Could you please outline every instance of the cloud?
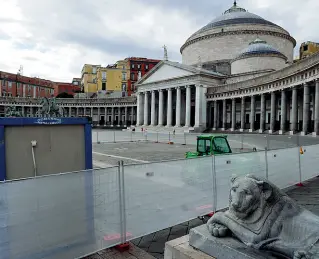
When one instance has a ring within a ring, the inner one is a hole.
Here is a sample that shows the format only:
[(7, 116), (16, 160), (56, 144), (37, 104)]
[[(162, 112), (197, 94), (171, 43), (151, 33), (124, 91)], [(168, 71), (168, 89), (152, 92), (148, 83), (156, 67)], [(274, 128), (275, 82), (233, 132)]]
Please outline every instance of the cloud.
[[(71, 81), (72, 77), (79, 77), (83, 64), (87, 63), (107, 65), (130, 56), (140, 56), (161, 59), (163, 55), (162, 45), (168, 45), (170, 59), (181, 61), (179, 50), (181, 46), (189, 36), (216, 17), (232, 5), (232, 1), (190, 0), (124, 0), (120, 1), (112, 0), (70, 0), (66, 1), (58, 0), (0, 0), (1, 9), (0, 16), (0, 70), (5, 70), (16, 73), (20, 65), (24, 66), (24, 75), (34, 75), (58, 81)], [(305, 0), (301, 2), (296, 0), (239, 0), (238, 4), (249, 11), (278, 24), (287, 30), (295, 37), (299, 44), (306, 40), (319, 41), (316, 25), (319, 21), (316, 12), (319, 6), (318, 0)]]

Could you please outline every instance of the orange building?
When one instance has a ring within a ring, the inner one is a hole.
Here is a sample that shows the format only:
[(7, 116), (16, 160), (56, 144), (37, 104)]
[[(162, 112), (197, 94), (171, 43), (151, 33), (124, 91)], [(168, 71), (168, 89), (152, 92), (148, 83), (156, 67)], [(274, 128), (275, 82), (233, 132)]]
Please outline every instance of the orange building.
[(22, 75), (4, 72), (0, 71), (0, 96), (26, 97), (34, 97), (32, 98), (41, 97), (50, 97), (54, 95), (54, 84), (52, 81), (39, 78), (22, 76)]
[(73, 81), (72, 83), (59, 82), (55, 82), (54, 85), (54, 96), (58, 96), (57, 95), (62, 93), (66, 93), (70, 95), (74, 95), (74, 93), (82, 91), (81, 90), (81, 86), (74, 83), (77, 81)]

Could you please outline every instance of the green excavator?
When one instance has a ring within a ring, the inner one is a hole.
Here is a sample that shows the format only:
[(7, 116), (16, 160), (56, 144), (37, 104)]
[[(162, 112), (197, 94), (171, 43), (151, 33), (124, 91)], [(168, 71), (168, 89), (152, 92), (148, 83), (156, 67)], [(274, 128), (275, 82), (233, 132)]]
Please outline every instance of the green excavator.
[(232, 151), (229, 144), (227, 139), (227, 135), (202, 135), (197, 137), (197, 148), (196, 152), (186, 152), (185, 157), (188, 158), (193, 158), (206, 156), (219, 155), (228, 154), (232, 153)]

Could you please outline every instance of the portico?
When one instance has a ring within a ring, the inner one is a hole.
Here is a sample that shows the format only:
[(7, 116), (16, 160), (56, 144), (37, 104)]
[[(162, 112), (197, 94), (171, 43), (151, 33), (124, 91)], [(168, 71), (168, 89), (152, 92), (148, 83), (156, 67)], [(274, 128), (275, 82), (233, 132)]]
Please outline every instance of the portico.
[(152, 72), (148, 74), (137, 83), (138, 92), (137, 93), (137, 126), (150, 127), (183, 128), (186, 130), (191, 130), (200, 131), (206, 128), (206, 98), (207, 88), (217, 84), (220, 74), (197, 67), (187, 66), (168, 61), (162, 61), (156, 66)]

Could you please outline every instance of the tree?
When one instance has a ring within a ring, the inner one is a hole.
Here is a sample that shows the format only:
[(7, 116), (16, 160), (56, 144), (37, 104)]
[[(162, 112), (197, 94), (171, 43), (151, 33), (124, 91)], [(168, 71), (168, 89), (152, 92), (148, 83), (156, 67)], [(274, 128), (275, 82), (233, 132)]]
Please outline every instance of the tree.
[(61, 92), (63, 93), (59, 93), (56, 97), (57, 98), (74, 98), (73, 95), (69, 94), (65, 92)]

